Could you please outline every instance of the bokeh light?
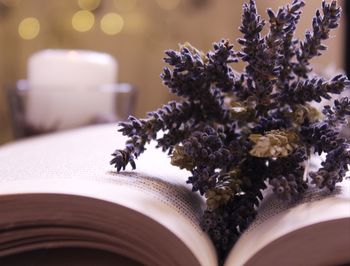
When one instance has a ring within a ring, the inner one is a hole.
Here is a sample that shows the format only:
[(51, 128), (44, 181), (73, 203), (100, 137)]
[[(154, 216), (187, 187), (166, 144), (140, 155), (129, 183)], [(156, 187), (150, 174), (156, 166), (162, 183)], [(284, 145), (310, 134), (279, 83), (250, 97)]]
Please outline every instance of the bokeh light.
[(124, 12), (129, 12), (134, 10), (138, 2), (138, 0), (114, 0), (114, 6), (119, 10), (117, 11)]
[(105, 15), (104, 15), (102, 19), (101, 20), (101, 24), (100, 22), (101, 29), (105, 34), (112, 35), (118, 34), (123, 28), (124, 24), (124, 20), (123, 19), (119, 14), (115, 13), (109, 13)]
[(21, 38), (26, 39), (24, 40), (29, 40), (33, 39), (37, 37), (40, 31), (40, 25), (39, 20), (33, 17), (29, 17), (24, 19), (20, 22), (20, 23), (18, 27), (18, 32)]
[(99, 6), (101, 2), (101, 0), (78, 0), (78, 4), (81, 9), (87, 10), (91, 11), (94, 10), (99, 7)]
[(95, 22), (95, 18), (93, 14), (89, 11), (85, 10), (79, 10), (81, 11), (77, 11), (73, 16), (72, 21), (72, 25), (75, 30), (81, 32), (86, 32), (90, 30), (93, 26)]
[(156, 0), (158, 4), (162, 9), (167, 10), (171, 10), (176, 9), (180, 2), (180, 0)]

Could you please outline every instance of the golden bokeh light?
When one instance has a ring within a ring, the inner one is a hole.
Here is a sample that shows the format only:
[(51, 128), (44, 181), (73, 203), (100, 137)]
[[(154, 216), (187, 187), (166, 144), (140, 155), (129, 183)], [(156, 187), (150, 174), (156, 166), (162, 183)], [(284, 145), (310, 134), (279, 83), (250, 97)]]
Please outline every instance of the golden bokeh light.
[(135, 9), (136, 6), (138, 2), (138, 0), (114, 0), (114, 6), (119, 10), (117, 11), (124, 12), (129, 12)]
[(101, 2), (101, 0), (78, 0), (78, 4), (81, 9), (87, 10), (91, 11), (97, 9)]
[(100, 24), (101, 28), (101, 29), (105, 34), (110, 35), (115, 35), (122, 31), (124, 25), (124, 21), (122, 17), (119, 14), (115, 13), (108, 13), (102, 17), (101, 22)]
[(90, 30), (93, 26), (95, 22), (95, 18), (93, 14), (89, 11), (85, 10), (80, 10), (75, 13), (72, 18), (72, 25), (75, 30), (81, 32), (86, 32)]
[(156, 0), (158, 4), (162, 9), (167, 10), (172, 10), (176, 9), (180, 2), (180, 0)]
[(33, 39), (37, 37), (40, 31), (40, 25), (39, 20), (33, 17), (29, 17), (24, 19), (20, 22), (20, 23), (18, 27), (18, 32), (21, 38), (26, 39), (24, 40), (29, 40)]

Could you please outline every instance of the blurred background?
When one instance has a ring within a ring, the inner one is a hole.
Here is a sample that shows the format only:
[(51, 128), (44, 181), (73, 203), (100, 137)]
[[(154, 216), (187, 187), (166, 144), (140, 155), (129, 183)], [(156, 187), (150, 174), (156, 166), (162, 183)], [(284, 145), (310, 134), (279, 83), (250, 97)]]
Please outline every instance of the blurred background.
[[(163, 86), (159, 77), (163, 67), (164, 49), (177, 49), (179, 43), (189, 42), (201, 50), (206, 51), (211, 48), (212, 43), (226, 37), (235, 44), (235, 50), (239, 49), (236, 39), (240, 37), (239, 30), (243, 0), (59, 0), (0, 0), (0, 144), (14, 140), (15, 136), (11, 112), (11, 102), (8, 96), (9, 89), (16, 87), (19, 80), (26, 80), (28, 76), (28, 60), (34, 53), (48, 48), (71, 49), (84, 49), (107, 53), (115, 58), (118, 65), (116, 70), (115, 83), (128, 83), (137, 91), (137, 100), (131, 112), (136, 116), (144, 117), (147, 113), (173, 98)], [(325, 55), (313, 60), (315, 71), (327, 74), (341, 72), (345, 67), (345, 44), (346, 36), (345, 17), (343, 16), (341, 26), (332, 33), (331, 39), (326, 42), (329, 48)], [(305, 31), (311, 27), (312, 18), (317, 8), (321, 7), (321, 0), (307, 1), (302, 18), (298, 26), (297, 37), (303, 38)], [(270, 7), (276, 10), (279, 6), (289, 4), (289, 0), (257, 0), (258, 9), (261, 15), (266, 18), (265, 9)], [(235, 65), (237, 71), (243, 70), (244, 65), (239, 63)], [(339, 1), (343, 6), (343, 1)]]

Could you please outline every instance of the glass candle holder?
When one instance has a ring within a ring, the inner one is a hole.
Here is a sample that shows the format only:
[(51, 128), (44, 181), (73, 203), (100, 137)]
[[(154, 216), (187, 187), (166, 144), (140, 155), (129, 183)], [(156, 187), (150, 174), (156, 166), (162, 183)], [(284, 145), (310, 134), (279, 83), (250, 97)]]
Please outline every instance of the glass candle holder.
[[(106, 123), (124, 120), (133, 113), (136, 99), (136, 90), (132, 85), (127, 83), (113, 84), (107, 84), (93, 90), (86, 91), (82, 93), (78, 91), (58, 90), (35, 91), (31, 89), (27, 80), (18, 80), (16, 85), (8, 90), (12, 121), (12, 125), (15, 138), (20, 138), (34, 135), (75, 128), (93, 124)], [(35, 92), (36, 103), (30, 102)]]

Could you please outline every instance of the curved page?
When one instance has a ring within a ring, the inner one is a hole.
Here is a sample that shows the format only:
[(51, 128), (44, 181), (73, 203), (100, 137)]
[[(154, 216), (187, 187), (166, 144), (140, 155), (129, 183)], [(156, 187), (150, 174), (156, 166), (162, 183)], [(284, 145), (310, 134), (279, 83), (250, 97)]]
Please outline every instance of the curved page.
[(340, 265), (350, 262), (350, 254), (348, 250), (350, 243), (350, 180), (345, 180), (332, 192), (324, 191), (318, 192), (314, 190), (310, 190), (301, 201), (288, 204), (280, 201), (273, 194), (263, 200), (256, 219), (244, 233), (228, 256), (225, 265), (229, 266), (234, 265), (316, 265)]
[(185, 185), (185, 181), (189, 173), (178, 169), (170, 165), (170, 159), (162, 152), (152, 147), (136, 161), (138, 170), (118, 173), (108, 163), (115, 148), (123, 148), (125, 140), (117, 131), (117, 127), (110, 125), (106, 126), (98, 126), (35, 138), (4, 146), (0, 148), (0, 193), (3, 199), (10, 195), (19, 194), (56, 194), (82, 196), (123, 206), (157, 222), (171, 232), (188, 248), (200, 265), (216, 265), (215, 251), (208, 237), (199, 228), (198, 221), (203, 202), (201, 198), (190, 192), (190, 188)]

